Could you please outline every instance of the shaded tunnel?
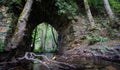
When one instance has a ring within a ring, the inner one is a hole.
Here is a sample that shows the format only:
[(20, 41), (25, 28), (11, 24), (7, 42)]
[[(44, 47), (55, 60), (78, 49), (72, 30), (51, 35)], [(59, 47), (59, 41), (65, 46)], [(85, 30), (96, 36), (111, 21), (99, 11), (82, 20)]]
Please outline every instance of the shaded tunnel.
[(17, 53), (16, 51), (17, 55), (22, 54), (27, 51), (31, 51), (33, 49), (31, 45), (32, 41), (32, 33), (35, 28), (40, 24), (43, 22), (44, 22), (51, 25), (56, 30), (58, 34), (58, 41), (57, 39), (58, 47), (58, 52), (63, 52), (63, 48), (66, 43), (66, 39), (65, 38), (67, 34), (67, 32), (69, 29), (71, 25), (70, 22), (70, 20), (68, 20), (66, 15), (58, 15), (58, 10), (54, 3), (56, 2), (52, 0), (51, 1), (45, 0), (40, 2), (34, 1), (34, 2), (32, 6), (32, 7), (29, 18), (28, 17), (28, 21), (25, 30), (26, 28), (25, 33), (25, 34), (22, 41), (21, 42), (18, 46), (17, 51), (18, 49)]

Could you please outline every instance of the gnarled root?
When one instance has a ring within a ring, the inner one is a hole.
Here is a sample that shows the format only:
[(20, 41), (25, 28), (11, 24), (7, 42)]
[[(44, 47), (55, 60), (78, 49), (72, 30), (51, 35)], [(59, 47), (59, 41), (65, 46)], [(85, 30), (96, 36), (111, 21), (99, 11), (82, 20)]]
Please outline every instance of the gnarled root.
[[(40, 63), (40, 64), (44, 66), (49, 70), (50, 70), (49, 64), (53, 64), (52, 63), (56, 65), (61, 68), (65, 68), (62, 66), (71, 67), (69, 68), (74, 68), (76, 67), (67, 63), (55, 61), (48, 58), (44, 55), (38, 55), (32, 52), (26, 52), (24, 56), (20, 58), (17, 59), (19, 60), (23, 60), (24, 59), (32, 61), (36, 61)], [(39, 59), (37, 59), (37, 57), (41, 57), (46, 61), (43, 61)]]

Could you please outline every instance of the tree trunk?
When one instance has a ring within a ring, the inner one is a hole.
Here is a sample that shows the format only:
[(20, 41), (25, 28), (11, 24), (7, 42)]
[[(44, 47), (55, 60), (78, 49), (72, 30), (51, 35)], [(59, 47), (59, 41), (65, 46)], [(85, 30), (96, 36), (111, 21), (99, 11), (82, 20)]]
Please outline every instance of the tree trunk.
[(25, 32), (28, 30), (26, 29), (28, 18), (30, 14), (31, 9), (33, 2), (33, 0), (27, 0), (27, 1), (23, 10), (18, 20), (18, 21), (15, 32), (12, 38), (11, 39), (11, 40), (8, 44), (6, 48), (6, 50), (11, 51), (9, 50), (17, 48), (20, 43), (23, 39), (24, 35), (25, 37)]
[(87, 0), (84, 0), (84, 3), (85, 9), (87, 13), (88, 18), (91, 25), (92, 26), (94, 26), (95, 25), (93, 17), (90, 10), (89, 5)]
[(46, 24), (45, 23), (44, 34), (44, 47), (43, 45), (44, 52), (46, 47), (46, 43), (47, 33), (48, 25)]
[[(65, 29), (69, 27), (68, 26), (69, 24), (67, 23), (71, 22), (65, 17), (67, 16), (61, 16), (57, 14), (57, 10), (58, 11), (56, 6), (54, 6), (55, 1), (53, 0), (53, 2), (46, 0), (44, 0), (40, 2), (36, 1), (37, 0), (26, 0), (26, 3), (24, 8), (21, 14), (21, 16), (18, 21), (15, 31), (13, 34), (13, 35), (9, 41), (9, 43), (7, 43), (7, 45), (5, 49), (7, 53), (6, 52), (4, 56), (3, 54), (3, 58), (5, 55), (5, 58), (7, 54), (8, 55), (10, 56), (7, 56), (7, 59), (12, 59), (9, 57), (19, 56), (20, 54), (20, 56), (24, 54), (26, 52), (31, 50), (31, 41), (32, 37), (31, 36), (32, 32), (37, 25), (43, 22), (45, 22), (51, 24), (58, 32), (60, 34), (63, 36)], [(59, 41), (57, 42), (61, 42), (57, 44), (61, 45), (62, 41), (61, 41), (63, 39), (60, 35), (60, 39), (62, 39)], [(47, 8), (50, 7), (49, 9)], [(32, 2), (34, 1), (34, 3)], [(9, 55), (10, 53), (11, 55)], [(60, 48), (61, 50), (61, 47)]]
[(40, 49), (43, 53), (45, 51), (46, 41), (46, 33), (47, 29), (46, 31), (46, 25), (42, 26), (44, 27), (41, 31), (40, 37), (41, 41), (41, 43), (40, 47), (41, 45)]
[(41, 30), (40, 37), (40, 42), (41, 42), (40, 46), (40, 50), (43, 50), (44, 42), (44, 38), (43, 34), (44, 36), (43, 32), (44, 34), (43, 30)]
[(52, 36), (52, 40), (55, 44), (54, 47), (55, 45), (58, 46), (58, 44), (56, 40), (55, 34), (52, 26), (51, 28)]
[(31, 50), (32, 52), (34, 50), (36, 41), (37, 32), (37, 28), (36, 26), (34, 33), (33, 44)]
[(115, 22), (115, 16), (112, 10), (111, 9), (110, 5), (108, 0), (103, 0), (104, 2), (104, 6), (109, 17), (112, 24), (116, 23)]

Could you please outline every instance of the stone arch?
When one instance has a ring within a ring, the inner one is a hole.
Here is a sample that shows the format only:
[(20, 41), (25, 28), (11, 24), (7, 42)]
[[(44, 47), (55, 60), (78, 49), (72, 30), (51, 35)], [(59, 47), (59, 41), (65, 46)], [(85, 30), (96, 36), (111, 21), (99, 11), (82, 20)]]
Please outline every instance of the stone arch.
[(33, 5), (31, 9), (32, 9), (30, 13), (30, 15), (27, 22), (27, 26), (26, 24), (24, 35), (25, 34), (22, 40), (18, 45), (17, 48), (14, 48), (11, 50), (7, 52), (11, 52), (11, 54), (7, 57), (11, 56), (9, 57), (13, 56), (17, 56), (21, 55), (20, 56), (24, 54), (26, 52), (32, 51), (31, 50), (31, 48), (32, 36), (31, 36), (33, 31), (37, 25), (38, 25), (43, 22), (45, 22), (49, 24), (53, 27), (55, 28), (58, 33), (58, 40), (59, 46), (58, 50), (61, 54), (61, 51), (63, 54), (65, 50), (68, 49), (69, 46), (66, 46), (66, 43), (68, 43), (75, 39), (74, 34), (72, 33), (74, 33), (72, 25), (73, 21), (72, 23), (71, 20), (67, 19), (67, 15), (58, 15), (57, 10), (58, 12), (58, 10), (54, 3), (56, 2), (53, 0), (43, 0), (45, 1), (41, 0), (43, 1), (41, 2), (34, 1)]
[(63, 45), (62, 45), (65, 40), (63, 40), (67, 33), (69, 29), (70, 25), (71, 26), (70, 22), (71, 24), (70, 20), (68, 20), (66, 15), (58, 15), (57, 12), (57, 7), (53, 5), (55, 5), (54, 2), (47, 2), (49, 4), (45, 5), (43, 5), (47, 3), (46, 2), (46, 0), (42, 2), (41, 3), (41, 4), (36, 2), (36, 3), (33, 4), (32, 9), (30, 16), (28, 20), (28, 25), (27, 26), (28, 30), (31, 30), (27, 32), (32, 32), (35, 28), (36, 26), (43, 22), (45, 22), (49, 24), (53, 27), (55, 28), (58, 33), (58, 38), (59, 48), (60, 46), (59, 50), (62, 51), (62, 49)]
[[(49, 24), (53, 27), (55, 28), (58, 33), (58, 39), (59, 47), (58, 49), (60, 50), (58, 50), (60, 53), (64, 51), (63, 48), (65, 48), (64, 44), (65, 46), (66, 42), (69, 42), (69, 39), (68, 41), (66, 35), (69, 34), (69, 29), (71, 25), (71, 21), (67, 19), (67, 16), (65, 15), (58, 15), (57, 12), (57, 8), (54, 3), (55, 3), (54, 0), (45, 0), (41, 2), (34, 1), (33, 5), (31, 9), (32, 9), (30, 13), (30, 15), (27, 22), (27, 26), (26, 24), (24, 35), (25, 34), (22, 40), (18, 45), (17, 48), (12, 48), (9, 50), (5, 49), (7, 50), (7, 53), (10, 52), (12, 53), (8, 54), (8, 57), (14, 56), (18, 57), (22, 55), (26, 52), (32, 51), (31, 50), (32, 36), (31, 36), (33, 31), (37, 25), (38, 25), (43, 22), (45, 22)], [(5, 47), (9, 49), (9, 47), (7, 46)], [(14, 45), (14, 42), (13, 43)]]

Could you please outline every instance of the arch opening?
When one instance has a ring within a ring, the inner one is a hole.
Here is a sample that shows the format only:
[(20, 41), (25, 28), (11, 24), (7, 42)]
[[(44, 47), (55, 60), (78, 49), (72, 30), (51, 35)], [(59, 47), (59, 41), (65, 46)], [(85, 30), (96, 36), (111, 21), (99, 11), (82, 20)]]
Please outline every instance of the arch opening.
[(35, 28), (32, 33), (32, 41), (31, 45), (32, 47), (32, 51), (37, 53), (50, 52), (55, 52), (56, 51), (58, 46), (57, 45), (58, 41), (57, 43), (58, 35), (57, 31), (54, 29), (55, 28), (50, 25), (51, 24), (46, 23), (42, 22), (44, 23), (41, 23), (35, 27)]

